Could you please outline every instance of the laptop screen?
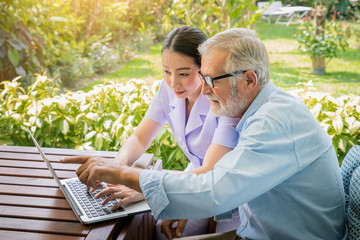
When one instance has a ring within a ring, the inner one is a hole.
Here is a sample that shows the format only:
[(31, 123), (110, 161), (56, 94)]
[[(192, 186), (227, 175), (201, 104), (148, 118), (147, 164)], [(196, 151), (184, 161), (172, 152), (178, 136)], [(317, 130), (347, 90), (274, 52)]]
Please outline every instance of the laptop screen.
[(27, 131), (29, 132), (31, 138), (39, 152), (45, 162), (47, 166), (50, 171), (51, 174), (59, 186), (59, 187), (63, 188), (62, 184), (61, 184), (60, 180), (55, 172), (55, 171), (52, 166), (50, 162), (47, 158), (45, 154), (37, 142), (30, 130), (27, 127)]

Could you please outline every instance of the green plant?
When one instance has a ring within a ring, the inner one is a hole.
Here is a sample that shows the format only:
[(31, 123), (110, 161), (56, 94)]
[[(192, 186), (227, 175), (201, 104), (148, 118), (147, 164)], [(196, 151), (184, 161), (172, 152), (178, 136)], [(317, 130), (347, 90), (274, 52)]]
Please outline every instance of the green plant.
[(353, 36), (354, 40), (354, 46), (352, 47), (356, 48), (360, 48), (360, 20), (357, 24), (353, 24), (351, 28), (351, 35)]
[[(1, 83), (5, 88), (0, 94), (0, 137), (10, 139), (16, 145), (29, 146), (33, 145), (24, 127), (29, 127), (40, 144), (45, 147), (56, 147), (84, 149), (117, 151), (123, 143), (134, 131), (144, 116), (154, 95), (159, 82), (154, 83), (152, 90), (141, 80), (132, 79), (125, 84), (116, 84), (108, 82), (94, 86), (88, 93), (82, 91), (61, 93), (54, 85), (53, 81), (45, 76), (38, 75), (35, 82), (25, 90), (16, 77), (13, 81), (5, 81)], [(164, 159), (164, 166), (169, 166), (181, 170), (185, 167), (186, 159), (168, 128), (164, 128), (160, 134), (153, 142), (149, 149), (154, 151), (155, 159)]]
[(314, 68), (325, 68), (325, 66), (332, 58), (337, 57), (340, 51), (345, 51), (346, 47), (348, 47), (348, 42), (347, 42), (350, 33), (349, 28), (345, 28), (340, 24), (334, 21), (326, 22), (322, 25), (318, 25), (315, 23), (309, 21), (305, 21), (300, 27), (298, 32), (298, 36), (297, 40), (299, 44), (299, 49), (308, 54), (312, 58)]
[(119, 62), (119, 57), (115, 48), (114, 49), (111, 45), (112, 34), (110, 33), (105, 36), (90, 44), (89, 49), (87, 55), (89, 58), (92, 64), (95, 73), (104, 73), (109, 71), (113, 69)]
[[(43, 48), (44, 46), (42, 38), (33, 34), (24, 22), (20, 19), (16, 17), (16, 11), (14, 11), (8, 6), (8, 2), (0, 2), (0, 20), (1, 24), (0, 29), (0, 82), (4, 80), (8, 80), (20, 75), (24, 78), (28, 79), (33, 77), (31, 73), (38, 72), (42, 72), (45, 66), (43, 52)], [(9, 7), (11, 11), (6, 11)]]
[(164, 28), (168, 31), (176, 25), (187, 25), (199, 28), (208, 36), (210, 37), (219, 32), (232, 27), (251, 27), (260, 17), (262, 13), (254, 13), (259, 8), (257, 8), (254, 0), (243, 0), (239, 1), (231, 0), (222, 1), (218, 0), (198, 0), (194, 1), (188, 0), (180, 0), (176, 1), (172, 1), (171, 6), (168, 7), (168, 12), (163, 16)]
[(164, 169), (181, 170), (185, 169), (189, 163), (188, 159), (178, 144), (168, 124), (167, 123), (164, 127), (154, 140), (150, 147), (149, 146), (148, 152), (152, 153), (156, 156), (162, 157), (162, 164)]
[(343, 96), (336, 98), (333, 97), (329, 94), (321, 92), (317, 92), (315, 88), (313, 88), (313, 84), (310, 80), (308, 83), (300, 83), (297, 85), (301, 85), (305, 88), (300, 88), (291, 92), (296, 95), (305, 103), (324, 129), (330, 136), (332, 139), (333, 145), (336, 151), (340, 166), (349, 149), (353, 146), (360, 144), (360, 96), (343, 95)]
[[(145, 49), (152, 41), (154, 35), (151, 31), (161, 29), (161, 20), (166, 4), (163, 0), (148, 1), (144, 0), (135, 1), (127, 0), (123, 1), (101, 0), (47, 0), (41, 1), (27, 0), (0, 1), (0, 80), (9, 80), (19, 75), (41, 73), (46, 72), (50, 78), (59, 83), (63, 82), (66, 87), (73, 87), (73, 83), (82, 79), (91, 77), (98, 73), (104, 73), (110, 70), (119, 63), (119, 60), (128, 60), (129, 56), (133, 55), (136, 49)], [(22, 82), (26, 78), (21, 78)]]

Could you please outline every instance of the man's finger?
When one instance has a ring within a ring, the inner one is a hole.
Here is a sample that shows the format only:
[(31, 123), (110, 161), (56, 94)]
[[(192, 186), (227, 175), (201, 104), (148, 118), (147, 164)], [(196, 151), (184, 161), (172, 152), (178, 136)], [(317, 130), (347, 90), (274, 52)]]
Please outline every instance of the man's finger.
[(97, 188), (95, 182), (94, 184), (90, 184), (89, 179), (88, 181), (89, 177), (89, 171), (78, 172), (80, 171), (78, 170), (77, 169), (76, 174), (77, 174), (80, 181), (87, 186), (92, 188), (93, 189), (99, 189)]
[(91, 156), (70, 156), (72, 157), (68, 157), (61, 159), (60, 158), (60, 163), (73, 163), (82, 164), (86, 162), (90, 157)]

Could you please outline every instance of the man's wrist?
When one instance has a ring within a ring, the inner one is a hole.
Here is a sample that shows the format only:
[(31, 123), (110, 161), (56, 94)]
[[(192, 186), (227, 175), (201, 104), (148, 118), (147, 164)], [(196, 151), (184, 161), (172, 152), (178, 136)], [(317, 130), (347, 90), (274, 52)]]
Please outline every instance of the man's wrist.
[(118, 167), (118, 169), (117, 174), (119, 183), (136, 190), (139, 191), (141, 191), (139, 184), (139, 177), (142, 169), (134, 168), (126, 165), (122, 165)]
[(118, 181), (120, 184), (124, 184), (124, 181), (126, 181), (126, 174), (125, 174), (128, 167), (129, 169), (129, 166), (125, 165), (120, 165), (117, 170), (116, 177), (117, 175)]

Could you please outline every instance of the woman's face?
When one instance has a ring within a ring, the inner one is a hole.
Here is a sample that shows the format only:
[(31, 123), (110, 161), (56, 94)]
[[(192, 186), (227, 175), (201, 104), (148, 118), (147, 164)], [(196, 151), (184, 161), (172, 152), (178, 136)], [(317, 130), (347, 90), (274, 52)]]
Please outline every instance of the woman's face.
[(188, 56), (182, 55), (173, 51), (169, 49), (165, 49), (162, 54), (163, 74), (165, 81), (170, 87), (173, 91), (177, 97), (182, 99), (187, 98), (190, 100), (195, 101), (200, 93), (201, 87), (201, 80), (198, 75), (198, 71), (200, 70), (199, 66), (195, 64), (194, 58)]

